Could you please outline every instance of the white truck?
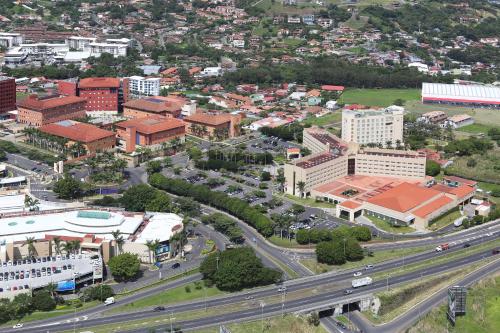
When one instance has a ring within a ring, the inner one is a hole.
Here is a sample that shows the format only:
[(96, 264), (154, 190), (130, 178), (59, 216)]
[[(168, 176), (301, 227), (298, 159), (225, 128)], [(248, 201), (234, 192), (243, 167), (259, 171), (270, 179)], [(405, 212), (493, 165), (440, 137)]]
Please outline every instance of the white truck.
[(108, 297), (104, 302), (104, 304), (107, 305), (105, 306), (110, 305), (115, 303), (115, 298), (113, 297)]
[(373, 281), (371, 277), (365, 277), (363, 278), (352, 280), (352, 287), (355, 288), (365, 286), (372, 284)]

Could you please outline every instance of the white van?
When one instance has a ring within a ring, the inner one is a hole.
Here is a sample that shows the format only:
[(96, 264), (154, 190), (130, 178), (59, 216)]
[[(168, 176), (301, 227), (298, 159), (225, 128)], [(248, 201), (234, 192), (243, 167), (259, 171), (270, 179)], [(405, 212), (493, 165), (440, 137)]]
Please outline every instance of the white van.
[(115, 301), (114, 297), (108, 297), (104, 302), (104, 304), (107, 305), (105, 306), (110, 305), (115, 303)]

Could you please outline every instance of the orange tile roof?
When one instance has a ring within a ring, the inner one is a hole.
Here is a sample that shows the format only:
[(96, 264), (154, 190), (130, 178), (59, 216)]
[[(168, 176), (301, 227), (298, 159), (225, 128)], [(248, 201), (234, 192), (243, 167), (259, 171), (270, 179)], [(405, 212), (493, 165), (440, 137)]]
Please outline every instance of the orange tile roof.
[(118, 78), (104, 77), (98, 77), (96, 78), (85, 78), (80, 80), (79, 83), (79, 88), (84, 88), (82, 89), (91, 88), (119, 88), (120, 86), (120, 81)]
[(460, 186), (455, 188), (451, 188), (453, 189), (449, 192), (455, 195), (459, 198), (462, 198), (474, 192), (475, 192), (475, 190), (474, 188), (467, 185), (462, 185)]
[(193, 122), (205, 124), (211, 126), (215, 126), (230, 122), (231, 118), (232, 117), (228, 114), (221, 114), (213, 115), (205, 113), (199, 113), (183, 118), (187, 122)]
[(59, 137), (63, 137), (76, 142), (88, 143), (105, 138), (115, 136), (114, 132), (105, 130), (93, 125), (69, 120), (66, 120), (58, 122), (44, 125), (39, 128), (42, 132)]
[(422, 218), (424, 218), (428, 215), (434, 212), (440, 208), (452, 202), (454, 200), (444, 195), (442, 195), (442, 196), (419, 208), (412, 212), (412, 214)]
[(120, 122), (116, 124), (117, 127), (126, 128), (135, 127), (137, 132), (147, 134), (151, 134), (165, 131), (178, 128), (185, 128), (185, 124), (182, 120), (174, 118), (169, 118), (161, 116), (150, 116), (152, 117), (139, 118), (131, 119), (126, 121)]
[(164, 99), (153, 97), (148, 98), (131, 100), (123, 104), (124, 107), (155, 113), (170, 112), (176, 111), (181, 109), (181, 105), (163, 100)]
[(341, 203), (340, 202), (340, 206), (350, 209), (355, 209), (361, 206), (361, 204), (353, 201), (345, 201)]
[(442, 192), (429, 188), (423, 187), (405, 182), (386, 191), (374, 196), (366, 201), (366, 202), (400, 212), (406, 212), (416, 207), (422, 203), (431, 199), (439, 195)]
[(31, 95), (17, 103), (18, 106), (29, 109), (39, 111), (44, 111), (44, 110), (58, 107), (78, 103), (85, 103), (86, 99), (81, 97), (73, 96), (56, 97), (50, 98), (40, 99), (35, 95)]

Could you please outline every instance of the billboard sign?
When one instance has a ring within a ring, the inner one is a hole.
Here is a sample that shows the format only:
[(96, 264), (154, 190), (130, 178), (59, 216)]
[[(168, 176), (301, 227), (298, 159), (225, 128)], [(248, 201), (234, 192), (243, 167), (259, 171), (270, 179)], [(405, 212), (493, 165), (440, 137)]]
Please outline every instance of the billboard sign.
[(464, 315), (466, 312), (466, 296), (467, 290), (465, 287), (455, 286), (448, 289), (448, 312), (447, 310), (448, 317), (452, 324), (455, 325), (456, 319), (456, 315)]

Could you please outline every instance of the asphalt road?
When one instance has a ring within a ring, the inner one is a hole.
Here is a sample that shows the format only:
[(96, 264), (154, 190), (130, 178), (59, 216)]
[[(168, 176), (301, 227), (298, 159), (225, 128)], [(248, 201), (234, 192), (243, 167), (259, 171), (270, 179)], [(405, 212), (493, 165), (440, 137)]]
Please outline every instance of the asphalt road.
[[(180, 323), (183, 329), (193, 328), (240, 320), (247, 320), (260, 315), (261, 309), (257, 300), (267, 296), (279, 295), (275, 286), (260, 288), (245, 292), (231, 294), (226, 296), (167, 306), (165, 313), (201, 310), (212, 307), (231, 304), (245, 301), (245, 297), (252, 296), (254, 301), (250, 302), (253, 308), (248, 310), (184, 322)], [(90, 313), (96, 313), (95, 309), (87, 310), (89, 319), (76, 322), (65, 322), (60, 318), (41, 322), (45, 325), (41, 327), (39, 322), (14, 331), (40, 332), (69, 330), (74, 326), (79, 329), (109, 323), (117, 323), (125, 321), (153, 317), (159, 315), (149, 309), (130, 313), (116, 314), (104, 317), (91, 317)], [(324, 292), (295, 300), (285, 301), (282, 309), (282, 303), (265, 306), (265, 315), (270, 316), (283, 311), (287, 312), (304, 311), (313, 304), (325, 303), (335, 299), (345, 299), (344, 288), (329, 292)], [(438, 265), (388, 279), (388, 283), (392, 285), (409, 282), (427, 275), (448, 271), (462, 266), (469, 265), (482, 259), (493, 256), (491, 251), (485, 251), (463, 258), (456, 259), (448, 262), (444, 265)], [(324, 274), (290, 281), (286, 283), (288, 293), (314, 287), (319, 288), (323, 285), (352, 279), (352, 271), (336, 275)], [(367, 294), (387, 287), (387, 279), (376, 280), (371, 286), (352, 290), (353, 294), (348, 297)], [(386, 265), (381, 264), (369, 272), (381, 271), (401, 266), (393, 262)], [(134, 297), (141, 298), (145, 295), (133, 295), (128, 299), (120, 300), (120, 305)], [(149, 295), (156, 293), (159, 289), (147, 291)], [(0, 332), (9, 332), (14, 330), (7, 329)], [(100, 307), (97, 311), (102, 311), (102, 305)], [(147, 331), (143, 329), (136, 332), (142, 332)], [(82, 311), (79, 315), (86, 315)], [(196, 275), (190, 278), (197, 279)], [(53, 325), (47, 326), (50, 322)]]
[[(419, 304), (395, 320), (383, 325), (374, 326), (369, 322), (357, 311), (351, 313), (351, 321), (361, 330), (366, 333), (383, 333), (402, 332), (407, 328), (411, 326), (435, 307), (444, 302), (447, 298), (447, 288), (445, 288)], [(454, 285), (469, 286), (475, 282), (499, 270), (500, 268), (500, 262), (497, 261), (496, 264), (493, 264), (476, 271), (470, 274), (460, 281)], [(469, 314), (470, 316), (474, 314)]]
[(320, 318), (320, 321), (323, 326), (328, 332), (333, 333), (349, 333), (353, 332), (352, 330), (341, 328), (341, 327), (337, 325), (337, 321), (332, 317), (331, 316), (329, 317), (324, 317)]

